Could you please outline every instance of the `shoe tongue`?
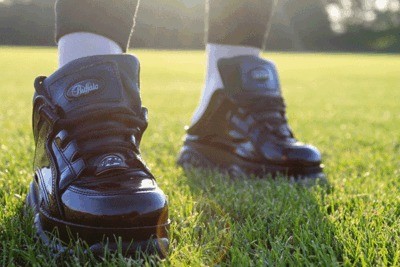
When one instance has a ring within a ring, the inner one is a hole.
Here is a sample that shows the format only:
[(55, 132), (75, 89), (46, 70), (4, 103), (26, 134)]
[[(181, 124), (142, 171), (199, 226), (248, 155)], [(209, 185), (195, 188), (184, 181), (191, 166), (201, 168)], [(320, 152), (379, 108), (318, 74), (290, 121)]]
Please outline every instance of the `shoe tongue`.
[(265, 95), (277, 96), (281, 95), (279, 79), (276, 69), (273, 63), (255, 56), (240, 56), (238, 57), (219, 59), (218, 66), (225, 89), (233, 93), (242, 92), (250, 92), (259, 93)]
[(107, 55), (103, 56), (95, 56), (82, 58), (71, 62), (60, 69), (44, 80), (44, 85), (54, 104), (58, 106), (67, 114), (79, 114), (82, 109), (92, 108), (105, 109), (113, 107), (128, 107), (132, 109), (136, 112), (140, 112), (141, 104), (139, 89), (139, 63), (137, 59), (130, 55)]

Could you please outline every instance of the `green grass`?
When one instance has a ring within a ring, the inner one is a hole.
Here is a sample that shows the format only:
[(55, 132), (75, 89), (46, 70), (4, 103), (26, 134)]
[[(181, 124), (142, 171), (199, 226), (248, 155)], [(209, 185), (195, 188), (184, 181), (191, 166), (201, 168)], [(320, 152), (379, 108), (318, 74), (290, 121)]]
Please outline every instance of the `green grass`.
[[(266, 57), (273, 59), (279, 67), (291, 125), (299, 139), (314, 144), (322, 151), (327, 174), (332, 186), (331, 191), (318, 187), (307, 189), (298, 187), (279, 181), (249, 179), (235, 180), (216, 174), (200, 172), (186, 173), (174, 164), (181, 145), (185, 125), (189, 123), (192, 112), (198, 102), (204, 74), (204, 54), (200, 52), (137, 51), (142, 63), (142, 93), (144, 105), (150, 109), (150, 124), (142, 145), (143, 155), (170, 200), (171, 236), (172, 240), (170, 256), (160, 264), (178, 266), (186, 265), (195, 266), (213, 265), (230, 266), (270, 265), (293, 266), (309, 265), (322, 266), (400, 266), (400, 55), (351, 55), (266, 53)], [(33, 92), (32, 82), (37, 75), (49, 75), (56, 67), (56, 51), (52, 49), (18, 48), (0, 48), (0, 265), (107, 265), (136, 265), (141, 261), (124, 259), (121, 255), (108, 255), (101, 261), (83, 253), (80, 245), (75, 246), (75, 255), (59, 258), (52, 257), (49, 251), (34, 239), (31, 217), (22, 215), (24, 200), (32, 174), (32, 158), (34, 147), (31, 131), (31, 99)], [(154, 259), (147, 259), (147, 265), (155, 264)]]

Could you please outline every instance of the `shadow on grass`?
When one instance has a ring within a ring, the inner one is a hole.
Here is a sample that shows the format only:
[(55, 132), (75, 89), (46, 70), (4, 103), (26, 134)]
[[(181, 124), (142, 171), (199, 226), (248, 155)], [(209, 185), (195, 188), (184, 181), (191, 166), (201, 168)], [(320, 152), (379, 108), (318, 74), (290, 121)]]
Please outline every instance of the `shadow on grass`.
[[(324, 199), (329, 193), (329, 187), (316, 186), (309, 188), (289, 183), (283, 178), (273, 180), (268, 178), (262, 179), (255, 178), (233, 179), (213, 171), (190, 170), (185, 172), (181, 182), (187, 185), (190, 189), (196, 202), (193, 213), (198, 215), (196, 225), (191, 232), (193, 245), (203, 251), (203, 263), (207, 265), (224, 264), (233, 266), (266, 265), (287, 265), (294, 266), (314, 264), (325, 266), (335, 265), (341, 262), (341, 246), (334, 237), (335, 230), (332, 224), (327, 220), (324, 204)], [(178, 243), (180, 234), (185, 234), (183, 226), (176, 225)], [(187, 236), (181, 239), (187, 240)]]

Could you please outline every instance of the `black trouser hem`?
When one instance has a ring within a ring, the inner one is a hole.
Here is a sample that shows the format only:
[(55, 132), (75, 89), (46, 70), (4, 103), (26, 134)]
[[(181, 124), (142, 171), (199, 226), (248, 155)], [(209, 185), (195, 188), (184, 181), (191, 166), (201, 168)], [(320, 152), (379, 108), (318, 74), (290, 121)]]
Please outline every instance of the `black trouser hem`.
[(114, 41), (120, 45), (124, 52), (127, 50), (134, 22), (136, 12), (139, 0), (58, 0), (56, 4), (56, 42), (63, 36), (75, 32), (90, 32), (104, 36)]
[(267, 30), (269, 29), (271, 16), (276, 2), (276, 0), (208, 0), (208, 27), (207, 42), (211, 43), (231, 45), (249, 46), (259, 48), (263, 48)]
[[(64, 35), (76, 32), (89, 32), (101, 35), (113, 40), (119, 44), (125, 53), (127, 50), (133, 27), (139, 0), (57, 0), (56, 7), (56, 42)], [(247, 46), (259, 48), (263, 48), (266, 32), (269, 26), (272, 13), (276, 0), (208, 0), (208, 19), (207, 42), (219, 44)]]

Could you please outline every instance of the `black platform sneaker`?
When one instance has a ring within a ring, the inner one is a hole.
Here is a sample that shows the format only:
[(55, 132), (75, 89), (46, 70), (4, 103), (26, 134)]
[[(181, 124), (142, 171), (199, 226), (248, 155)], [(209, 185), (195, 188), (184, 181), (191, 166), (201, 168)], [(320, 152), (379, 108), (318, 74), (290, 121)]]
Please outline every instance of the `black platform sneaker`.
[(226, 171), (235, 176), (246, 176), (250, 175), (263, 176), (269, 175), (274, 176), (278, 174), (286, 176), (299, 182), (313, 182), (317, 179), (324, 179), (321, 162), (321, 155), (315, 147), (298, 142), (295, 138), (287, 123), (284, 101), (282, 97), (277, 73), (273, 63), (253, 56), (242, 56), (219, 60), (218, 65), (225, 89), (219, 89), (214, 93), (204, 114), (194, 125), (187, 129), (187, 135), (178, 162), (183, 167), (215, 168)]
[(147, 126), (147, 111), (141, 104), (139, 92), (139, 62), (131, 55), (113, 55), (111, 56), (96, 56), (78, 59), (66, 65), (49, 77), (39, 77), (35, 83), (36, 92), (34, 96), (33, 121), (33, 129), (36, 148), (34, 163), (35, 176), (27, 198), (27, 206), (33, 209), (37, 232), (41, 239), (48, 244), (53, 243), (49, 234), (57, 229), (60, 241), (54, 248), (62, 250), (64, 244), (77, 237), (85, 241), (95, 254), (103, 254), (105, 244), (112, 250), (122, 245), (122, 252), (129, 256), (139, 251), (164, 256), (167, 252), (169, 242), (167, 232), (169, 226), (167, 201), (165, 195), (158, 187), (154, 178), (140, 156), (139, 146), (143, 133)]

